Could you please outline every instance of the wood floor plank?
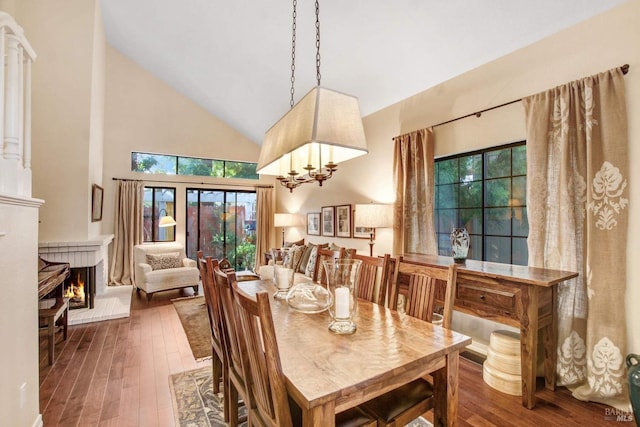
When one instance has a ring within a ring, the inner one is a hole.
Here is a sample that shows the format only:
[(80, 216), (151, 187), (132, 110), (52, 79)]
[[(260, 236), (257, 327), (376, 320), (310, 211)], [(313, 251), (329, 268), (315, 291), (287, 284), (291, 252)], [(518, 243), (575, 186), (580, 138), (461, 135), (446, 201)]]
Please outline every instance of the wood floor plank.
[(117, 337), (118, 323), (112, 322), (103, 322), (107, 328), (105, 338), (97, 365), (92, 378), (91, 386), (87, 394), (82, 413), (82, 420), (90, 425), (99, 426), (100, 416), (106, 391), (109, 373), (113, 359)]
[(96, 324), (96, 332), (93, 337), (88, 351), (80, 370), (80, 374), (66, 403), (66, 407), (60, 418), (60, 423), (66, 425), (78, 425), (82, 413), (87, 393), (89, 393), (95, 372), (99, 366), (100, 357), (109, 327), (108, 325), (102, 324)]
[[(127, 318), (69, 327), (69, 338), (64, 342), (59, 334), (56, 338), (56, 358), (53, 366), (48, 366), (45, 337), (40, 338), (40, 409), (46, 427), (65, 426), (98, 427), (174, 427), (175, 423), (169, 385), (169, 375), (209, 365), (211, 360), (195, 361), (180, 321), (171, 302), (173, 298), (189, 296), (192, 290), (160, 292), (149, 303), (144, 295), (133, 293), (131, 315)], [(460, 360), (458, 426), (463, 427), (495, 427), (518, 426), (549, 427), (558, 426), (578, 427), (630, 425), (605, 420), (605, 405), (580, 401), (571, 397), (571, 392), (562, 386), (554, 392), (545, 389), (541, 378), (537, 385), (537, 407), (531, 411), (522, 406), (520, 397), (507, 395), (491, 388), (482, 379), (482, 365), (464, 359)], [(426, 418), (431, 420), (432, 414), (427, 412)]]
[[(51, 379), (57, 377), (62, 379), (58, 384), (50, 398), (43, 413), (43, 420), (46, 425), (56, 424), (60, 424), (60, 420), (75, 384), (81, 373), (81, 368), (93, 338), (97, 329), (96, 325), (90, 325), (85, 328), (81, 337), (77, 342), (77, 346), (73, 347), (65, 346), (61, 355), (61, 360), (64, 356), (71, 355), (68, 360), (63, 360), (59, 367), (55, 366), (50, 374)], [(57, 370), (62, 371), (60, 375), (55, 375)]]

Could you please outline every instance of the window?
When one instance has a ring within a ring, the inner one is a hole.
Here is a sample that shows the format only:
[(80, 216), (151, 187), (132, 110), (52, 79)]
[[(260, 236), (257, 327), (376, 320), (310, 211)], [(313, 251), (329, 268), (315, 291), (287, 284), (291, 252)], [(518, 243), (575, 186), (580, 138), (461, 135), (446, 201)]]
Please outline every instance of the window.
[(527, 238), (528, 234), (528, 222), (526, 210), (526, 146), (524, 141), (517, 143), (482, 151), (443, 158), (435, 160), (435, 223), (439, 254), (451, 256), (450, 232), (455, 227), (464, 227), (469, 231), (471, 242), (468, 258), (473, 259), (524, 265), (528, 262)]
[(202, 250), (204, 255), (219, 259), (226, 257), (236, 270), (250, 269), (254, 266), (256, 235), (256, 206), (257, 200), (255, 192), (194, 189), (187, 189), (187, 256), (195, 260), (198, 250)]
[(196, 176), (204, 176), (225, 178), (260, 179), (256, 171), (257, 163), (231, 161), (167, 155), (136, 152), (132, 152), (131, 157), (131, 171), (136, 172), (171, 175)]
[(164, 216), (172, 216), (175, 220), (175, 188), (161, 187), (145, 187), (143, 201), (143, 236), (144, 242), (158, 242), (175, 241), (175, 225), (167, 227), (159, 227), (160, 218)]

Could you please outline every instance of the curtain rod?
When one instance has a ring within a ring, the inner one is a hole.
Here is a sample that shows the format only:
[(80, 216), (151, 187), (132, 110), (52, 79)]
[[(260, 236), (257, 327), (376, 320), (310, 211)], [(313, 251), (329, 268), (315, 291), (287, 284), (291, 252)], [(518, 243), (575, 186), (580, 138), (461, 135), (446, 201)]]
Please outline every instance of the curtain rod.
[(148, 180), (132, 179), (112, 177), (112, 180), (117, 181), (139, 181), (161, 183), (172, 183), (187, 184), (200, 185), (223, 186), (241, 187), (262, 188), (274, 188), (274, 185), (256, 185), (242, 184), (220, 183), (215, 183), (195, 182), (187, 181), (165, 180)]
[[(491, 107), (469, 114), (452, 119), (430, 126), (433, 128), (454, 122), (463, 119), (473, 116), (480, 117), (482, 113), (486, 112), (516, 103), (522, 101), (522, 98)], [(625, 64), (619, 67), (624, 76), (628, 73), (630, 66), (629, 64)], [(392, 140), (396, 139), (394, 137)]]

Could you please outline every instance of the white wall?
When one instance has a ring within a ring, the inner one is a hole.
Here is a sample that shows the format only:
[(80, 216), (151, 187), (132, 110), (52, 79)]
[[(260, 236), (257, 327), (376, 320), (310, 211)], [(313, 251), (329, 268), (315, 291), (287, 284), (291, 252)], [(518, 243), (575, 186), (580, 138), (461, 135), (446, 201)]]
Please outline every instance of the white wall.
[[(92, 203), (92, 184), (103, 185), (103, 159), (104, 125), (105, 88), (106, 68), (106, 38), (103, 25), (100, 7), (95, 7), (94, 16), (93, 47), (93, 52), (91, 64), (91, 79), (90, 128), (88, 162), (89, 166), (87, 179), (85, 183), (87, 187), (85, 194), (89, 195), (88, 201)], [(87, 237), (91, 238), (102, 234), (102, 222), (98, 221), (94, 222), (88, 221)], [(91, 212), (91, 203), (89, 203), (85, 218), (90, 218)], [(112, 234), (111, 229), (105, 233)]]
[(37, 233), (38, 207), (41, 201), (24, 198), (12, 198), (0, 193), (0, 283), (0, 321), (2, 325), (0, 329), (0, 337), (3, 347), (0, 357), (0, 413), (2, 417), (1, 424), (9, 426), (32, 426), (39, 418), (39, 385), (37, 291)]
[(24, 29), (38, 57), (32, 68), (33, 95), (32, 100), (32, 142), (33, 196), (47, 200), (40, 211), (39, 241), (62, 241), (85, 240), (99, 233), (100, 224), (90, 224), (91, 181), (101, 182), (93, 175), (101, 169), (101, 125), (100, 90), (102, 77), (100, 69), (104, 47), (104, 34), (101, 23), (95, 24), (99, 14), (96, 0), (66, 0), (62, 8), (59, 3), (37, 0), (20, 0), (14, 4), (17, 19)]
[[(215, 188), (252, 190), (257, 180), (235, 180), (247, 186), (229, 187), (229, 180), (200, 177), (148, 175), (131, 171), (131, 151), (242, 161), (257, 162), (260, 147), (176, 91), (113, 48), (107, 46), (106, 61), (105, 132), (104, 141), (104, 167), (103, 171), (104, 197), (103, 230), (114, 230), (114, 203), (116, 195), (116, 183), (112, 178), (165, 180), (167, 186), (176, 188), (176, 241), (185, 243), (185, 222), (186, 188)], [(259, 181), (261, 185), (273, 184), (273, 178), (266, 177)], [(164, 186), (157, 182), (148, 182), (153, 186)]]
[[(628, 63), (631, 67), (629, 74), (625, 76), (629, 127), (629, 150), (631, 162), (640, 164), (640, 51), (640, 0), (632, 0), (612, 10), (453, 79), (366, 117), (364, 121), (370, 155), (341, 164), (336, 176), (319, 188), (296, 189), (292, 194), (280, 189), (277, 195), (277, 211), (318, 212), (319, 206), (394, 200), (392, 184), (393, 137), (545, 90), (564, 83)], [(483, 114), (481, 118), (472, 117), (436, 128), (436, 157), (504, 144), (525, 139), (524, 111), (520, 103)], [(634, 243), (640, 240), (640, 227), (630, 227), (628, 234), (627, 298), (621, 305), (627, 303), (628, 352), (640, 352), (640, 311), (634, 308), (640, 304), (640, 265), (634, 259)], [(453, 326), (474, 337), (478, 341), (486, 341), (491, 330), (502, 326), (474, 321), (457, 314)], [(629, 178), (630, 196), (629, 214), (631, 218), (640, 218), (640, 186), (633, 184), (640, 182), (640, 168), (633, 168)], [(375, 253), (391, 252), (391, 238), (380, 234), (375, 247)], [(344, 239), (342, 244), (365, 251), (366, 241)]]

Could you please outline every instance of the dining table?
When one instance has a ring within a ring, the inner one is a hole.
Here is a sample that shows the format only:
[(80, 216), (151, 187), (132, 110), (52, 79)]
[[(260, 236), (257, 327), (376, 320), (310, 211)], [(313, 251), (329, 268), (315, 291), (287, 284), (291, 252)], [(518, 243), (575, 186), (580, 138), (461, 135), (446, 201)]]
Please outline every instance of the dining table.
[[(433, 379), (435, 403), (434, 410), (434, 426), (449, 426), (457, 424), (458, 398), (458, 375), (459, 353), (470, 343), (472, 338), (365, 300), (359, 300), (355, 320), (357, 327), (355, 333), (347, 335), (336, 334), (329, 331), (330, 317), (328, 311), (313, 313), (300, 312), (290, 307), (286, 301), (270, 297), (271, 306), (282, 367), (288, 393), (302, 410), (304, 427), (335, 427), (335, 414), (354, 407), (421, 377), (431, 375)], [(270, 280), (239, 281), (239, 287), (250, 295), (264, 290), (273, 295), (275, 287)]]

